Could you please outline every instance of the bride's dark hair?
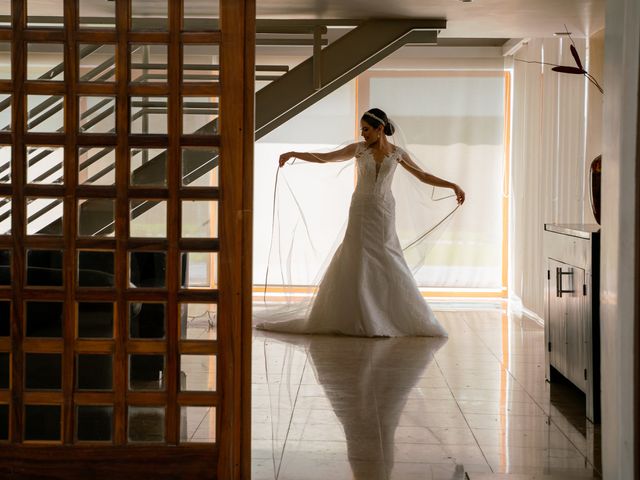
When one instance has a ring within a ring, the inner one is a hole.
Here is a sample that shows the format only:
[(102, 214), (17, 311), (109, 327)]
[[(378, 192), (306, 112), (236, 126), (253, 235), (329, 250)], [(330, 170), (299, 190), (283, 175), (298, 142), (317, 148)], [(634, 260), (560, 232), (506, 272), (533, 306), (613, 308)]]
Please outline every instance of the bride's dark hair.
[(372, 108), (364, 113), (361, 119), (365, 121), (375, 129), (380, 125), (384, 125), (384, 133), (388, 136), (393, 135), (395, 128), (390, 122), (386, 113), (380, 109), (376, 108)]

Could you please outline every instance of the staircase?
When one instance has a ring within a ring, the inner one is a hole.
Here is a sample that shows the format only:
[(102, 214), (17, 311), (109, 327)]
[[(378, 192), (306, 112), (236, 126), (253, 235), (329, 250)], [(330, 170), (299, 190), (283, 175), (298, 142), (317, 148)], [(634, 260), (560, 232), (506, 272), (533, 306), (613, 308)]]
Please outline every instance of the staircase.
[[(322, 49), (322, 39), (315, 28), (313, 56), (289, 71), (285, 68), (257, 66), (257, 79), (274, 79), (264, 75), (264, 71), (287, 71), (256, 93), (256, 140), (262, 137), (319, 100), (331, 93), (404, 45), (412, 43), (436, 44), (437, 30), (447, 27), (445, 20), (372, 20), (366, 21)], [(58, 183), (62, 182), (62, 171), (55, 157), (55, 149), (38, 148), (38, 151), (27, 151), (28, 167), (38, 172), (32, 182)], [(37, 225), (38, 233), (44, 234), (61, 231), (62, 200), (49, 200), (30, 211), (28, 222)], [(102, 202), (87, 200), (80, 206), (82, 218), (91, 218), (91, 225), (83, 225), (83, 232), (93, 235), (111, 232), (114, 228), (112, 215), (105, 210)], [(183, 184), (188, 184), (208, 173), (218, 166), (218, 154), (204, 151), (186, 150), (184, 160), (189, 169), (183, 173)], [(162, 153), (146, 161), (132, 173), (132, 184), (156, 184), (164, 180), (166, 155)], [(85, 129), (99, 124), (113, 114), (113, 102), (103, 101), (86, 110), (80, 120)], [(62, 100), (49, 99), (29, 111), (31, 129), (62, 110)], [(83, 76), (83, 80), (109, 77), (116, 61), (112, 58), (101, 63)], [(110, 154), (110, 149), (99, 149), (79, 164), (80, 170), (86, 169)], [(90, 182), (97, 182), (108, 175), (114, 175), (115, 163), (110, 163), (93, 175)], [(3, 223), (10, 222), (10, 203), (0, 204), (0, 230)], [(162, 110), (162, 106), (148, 106), (142, 102), (135, 116), (144, 118), (153, 109)], [(197, 133), (217, 131), (217, 119), (202, 127)], [(53, 78), (63, 66), (59, 65), (42, 74), (41, 79)], [(148, 210), (153, 204), (142, 203), (132, 214), (134, 218)], [(100, 46), (90, 46), (79, 52), (81, 58), (91, 55)], [(186, 115), (197, 113), (202, 106), (193, 104), (184, 111)], [(0, 168), (0, 178), (8, 176), (9, 164), (2, 164)], [(0, 103), (0, 112), (11, 106), (7, 100)], [(185, 64), (185, 78), (191, 68)], [(193, 66), (193, 70), (201, 70), (203, 66)], [(216, 70), (218, 66), (211, 66), (211, 70)]]

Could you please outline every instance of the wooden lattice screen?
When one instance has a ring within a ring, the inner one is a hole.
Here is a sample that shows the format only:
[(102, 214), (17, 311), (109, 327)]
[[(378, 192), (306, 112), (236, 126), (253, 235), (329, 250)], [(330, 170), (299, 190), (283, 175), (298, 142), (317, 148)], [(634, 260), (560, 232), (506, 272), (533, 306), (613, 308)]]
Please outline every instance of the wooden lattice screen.
[(0, 476), (45, 474), (55, 478), (127, 478), (151, 474), (155, 478), (249, 478), (250, 329), (251, 173), (253, 130), (253, 57), (255, 13), (253, 0), (124, 0), (108, 1), (50, 0), (46, 13), (38, 10), (45, 1), (7, 0), (0, 8)]

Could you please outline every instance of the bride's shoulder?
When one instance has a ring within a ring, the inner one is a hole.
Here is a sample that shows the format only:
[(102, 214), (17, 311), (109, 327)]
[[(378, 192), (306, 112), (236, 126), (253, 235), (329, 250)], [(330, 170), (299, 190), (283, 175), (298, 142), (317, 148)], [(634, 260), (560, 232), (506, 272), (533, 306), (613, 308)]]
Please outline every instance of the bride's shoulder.
[(399, 160), (406, 154), (405, 150), (404, 150), (400, 147), (396, 145), (394, 145), (393, 148), (393, 154), (396, 159)]
[(393, 150), (396, 154), (401, 155), (406, 153), (404, 149), (397, 145), (393, 145)]
[(355, 145), (355, 157), (359, 157), (360, 156), (367, 151), (366, 143), (363, 141), (359, 142), (357, 142), (353, 145)]

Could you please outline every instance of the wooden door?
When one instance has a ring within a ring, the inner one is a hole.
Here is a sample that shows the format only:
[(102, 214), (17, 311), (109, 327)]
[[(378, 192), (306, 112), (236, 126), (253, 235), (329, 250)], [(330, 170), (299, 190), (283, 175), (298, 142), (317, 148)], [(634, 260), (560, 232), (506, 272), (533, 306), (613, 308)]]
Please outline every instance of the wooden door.
[[(251, 187), (253, 127), (253, 36), (255, 17), (253, 0), (177, 0), (94, 2), (79, 0), (50, 0), (44, 12), (40, 0), (13, 0), (0, 7), (0, 121), (7, 120), (0, 127), (0, 476), (19, 478), (147, 478), (248, 478), (249, 473)], [(3, 52), (10, 52), (10, 68), (2, 68)]]

